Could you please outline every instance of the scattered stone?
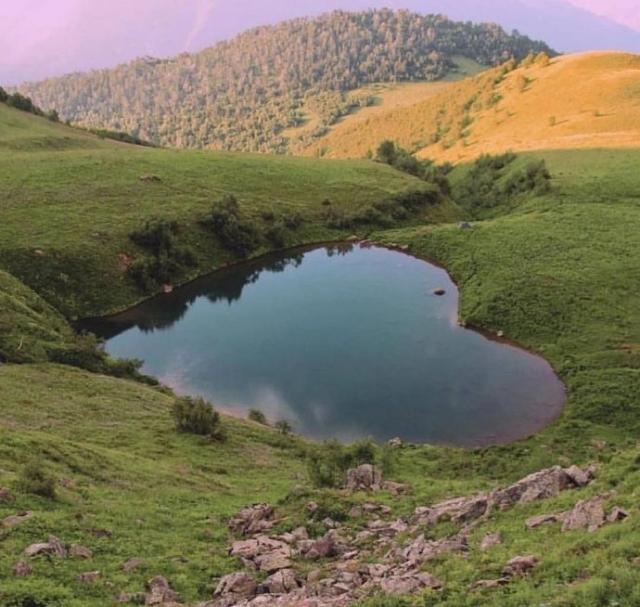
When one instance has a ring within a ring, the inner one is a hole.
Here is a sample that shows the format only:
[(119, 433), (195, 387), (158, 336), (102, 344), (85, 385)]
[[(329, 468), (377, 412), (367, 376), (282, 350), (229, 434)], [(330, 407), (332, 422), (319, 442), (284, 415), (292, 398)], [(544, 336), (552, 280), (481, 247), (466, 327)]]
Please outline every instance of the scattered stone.
[(8, 503), (12, 501), (13, 501), (13, 497), (9, 489), (1, 487), (0, 488), (0, 503)]
[(473, 228), (471, 227), (473, 227), (471, 223), (464, 221), (458, 223), (458, 228), (462, 230), (468, 230)]
[(446, 294), (446, 290), (443, 288), (437, 288), (433, 290), (433, 294), (437, 296), (443, 296)]
[(119, 603), (123, 603), (144, 604), (146, 600), (147, 596), (144, 592), (128, 593), (124, 593), (124, 592), (119, 595), (118, 600)]
[(5, 518), (2, 522), (2, 526), (5, 528), (11, 528), (19, 525), (33, 517), (33, 511), (25, 511), (15, 515), (11, 515)]
[(257, 584), (255, 580), (245, 572), (236, 572), (223, 577), (219, 582), (214, 593), (214, 597), (231, 597), (235, 599), (241, 599), (255, 596), (257, 589)]
[(307, 576), (307, 582), (310, 584), (314, 584), (318, 582), (322, 579), (323, 575), (323, 573), (321, 569), (313, 569), (315, 570), (311, 570)]
[(256, 504), (239, 511), (229, 522), (229, 527), (232, 532), (241, 535), (249, 536), (257, 534), (272, 528), (274, 524), (273, 520), (274, 508), (267, 504)]
[(414, 513), (414, 520), (419, 524), (431, 525), (439, 523), (442, 520), (450, 520), (454, 522), (464, 522), (477, 519), (485, 515), (489, 510), (490, 504), (488, 495), (484, 494), (479, 494), (474, 496), (457, 498), (441, 502), (431, 507), (417, 507)]
[(519, 576), (525, 574), (537, 565), (538, 561), (538, 557), (531, 555), (525, 556), (517, 556), (508, 561), (502, 571), (503, 575), (510, 577), (511, 576)]
[(473, 591), (488, 589), (492, 589), (500, 587), (505, 585), (509, 583), (510, 579), (507, 577), (502, 577), (502, 578), (487, 580), (480, 580), (471, 585), (470, 590)]
[(505, 334), (503, 330), (499, 330), (497, 333), (497, 337), (501, 339), (504, 338)]
[(629, 516), (626, 511), (619, 507), (614, 507), (611, 511), (607, 517), (607, 522), (612, 523), (618, 522), (624, 520)]
[(413, 594), (427, 588), (438, 590), (442, 588), (442, 583), (434, 577), (426, 573), (409, 573), (398, 576), (393, 576), (383, 579), (380, 584), (381, 589), (388, 594), (395, 595), (402, 595)]
[(400, 251), (406, 252), (410, 250), (410, 246), (406, 244), (402, 245), (400, 245), (399, 248)]
[(283, 569), (270, 576), (264, 581), (263, 586), (269, 594), (288, 594), (301, 587), (302, 585), (294, 570), (290, 569)]
[(177, 601), (177, 593), (171, 589), (167, 580), (162, 576), (157, 576), (148, 581), (147, 586), (148, 584), (149, 593), (147, 594), (145, 604), (148, 605), (163, 605), (163, 604)]
[(287, 569), (291, 567), (290, 552), (289, 554), (282, 551), (277, 551), (259, 556), (254, 561), (258, 569), (263, 572), (272, 573), (282, 569)]
[(163, 293), (166, 294), (170, 294), (172, 293), (174, 289), (173, 285), (167, 283), (163, 285)]
[(391, 481), (384, 481), (382, 485), (382, 489), (388, 491), (394, 495), (400, 495), (408, 492), (409, 490), (408, 485)]
[(92, 551), (88, 548), (84, 546), (80, 545), (75, 545), (75, 544), (70, 547), (69, 551), (69, 555), (74, 558), (87, 559), (85, 560), (92, 559), (93, 555)]
[(354, 506), (349, 510), (348, 515), (350, 518), (358, 518), (362, 516), (364, 511), (363, 511), (362, 507), (358, 506)]
[(575, 465), (573, 465), (568, 468), (565, 471), (572, 481), (577, 487), (583, 487), (587, 485), (593, 478), (593, 472), (591, 469), (583, 470)]
[(361, 240), (359, 236), (355, 235), (351, 235), (345, 240), (348, 242), (358, 242)]
[(63, 545), (60, 543), (59, 539), (54, 536), (49, 536), (48, 542), (44, 543), (39, 543), (33, 544), (27, 547), (24, 552), (25, 556), (30, 557), (34, 557), (40, 555), (46, 555), (60, 558), (64, 558), (67, 556), (67, 552)]
[(332, 533), (328, 533), (324, 536), (314, 541), (309, 550), (305, 552), (305, 557), (310, 560), (324, 558), (335, 556), (336, 552), (335, 537)]
[(525, 525), (527, 529), (535, 529), (543, 525), (556, 523), (564, 521), (564, 514), (542, 514), (544, 515), (535, 516), (530, 518), (526, 520)]
[(562, 531), (568, 531), (578, 529), (585, 529), (591, 533), (601, 527), (605, 523), (604, 500), (600, 495), (596, 497), (579, 501), (572, 510), (567, 513), (564, 520)]
[(89, 583), (93, 583), (100, 578), (100, 571), (89, 571), (91, 572), (86, 572), (78, 575), (76, 578), (78, 582), (87, 584)]
[(27, 561), (21, 560), (15, 564), (13, 568), (13, 572), (14, 576), (19, 577), (25, 577), (32, 573), (33, 570), (31, 565)]
[(305, 509), (306, 509), (308, 513), (313, 514), (319, 509), (319, 505), (315, 502), (311, 501), (306, 504)]
[(109, 539), (113, 537), (113, 532), (107, 529), (101, 528), (93, 528), (88, 531), (95, 537), (99, 539)]
[(143, 559), (137, 558), (131, 558), (122, 565), (122, 569), (125, 573), (129, 573), (147, 564)]
[(364, 464), (356, 468), (348, 470), (345, 488), (350, 491), (376, 491), (382, 489), (382, 473), (374, 466), (370, 464)]
[(486, 534), (480, 543), (479, 549), (482, 551), (486, 551), (495, 546), (503, 544), (502, 533), (498, 532)]
[(45, 251), (41, 249), (35, 249), (34, 252), (35, 255), (39, 257), (41, 257), (45, 256)]
[(162, 181), (160, 177), (156, 175), (152, 174), (144, 174), (140, 176), (140, 181), (145, 182), (160, 182)]

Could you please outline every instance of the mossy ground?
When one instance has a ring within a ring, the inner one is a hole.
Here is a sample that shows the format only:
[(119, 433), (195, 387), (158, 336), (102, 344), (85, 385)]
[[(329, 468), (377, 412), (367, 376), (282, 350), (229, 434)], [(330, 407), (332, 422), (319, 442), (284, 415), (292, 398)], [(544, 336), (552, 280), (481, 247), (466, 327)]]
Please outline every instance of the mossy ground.
[[(411, 244), (412, 253), (445, 264), (461, 287), (461, 319), (487, 330), (498, 331), (547, 357), (568, 386), (569, 403), (559, 419), (539, 435), (511, 445), (474, 451), (412, 445), (400, 451), (391, 478), (412, 485), (409, 497), (375, 496), (403, 516), (419, 505), (504, 484), (548, 465), (595, 462), (599, 467), (597, 482), (585, 490), (567, 492), (555, 499), (495, 513), (475, 531), (470, 556), (443, 556), (428, 568), (446, 584), (443, 593), (410, 598), (406, 604), (460, 606), (633, 606), (638, 604), (640, 537), (638, 495), (640, 484), (640, 306), (640, 277), (636, 258), (640, 245), (640, 178), (636, 172), (640, 151), (544, 152), (554, 178), (551, 194), (522, 201), (465, 231), (451, 225), (404, 228), (376, 235), (379, 241)], [(278, 504), (284, 526), (298, 523), (304, 502), (313, 498), (339, 510), (371, 497), (310, 488), (305, 475), (304, 440), (282, 436), (260, 425), (224, 418), (227, 441), (213, 442), (176, 432), (169, 414), (173, 397), (161, 389), (44, 362), (0, 365), (0, 485), (13, 491), (16, 501), (0, 504), (0, 519), (23, 510), (35, 511), (32, 519), (0, 533), (0, 603), (12, 607), (111, 606), (121, 590), (142, 591), (145, 579), (164, 573), (186, 602), (209, 599), (215, 578), (240, 566), (226, 555), (226, 519), (241, 506), (260, 500)], [(279, 209), (313, 198), (329, 176), (310, 162), (302, 181), (288, 182), (294, 159), (267, 159), (259, 167), (256, 156), (212, 166), (205, 153), (190, 155), (188, 166), (178, 164), (181, 154), (147, 150), (132, 151), (141, 164), (128, 165), (111, 146), (103, 157), (91, 151), (6, 153), (1, 164), (11, 169), (3, 207), (9, 219), (2, 227), (1, 263), (19, 269), (40, 294), (64, 303), (66, 314), (124, 303), (133, 297), (117, 280), (83, 300), (71, 300), (73, 282), (51, 280), (45, 269), (57, 272), (90, 256), (94, 269), (81, 277), (88, 282), (100, 268), (109, 269), (130, 227), (150, 213), (176, 213), (195, 204), (192, 192), (203, 192), (198, 212), (222, 186), (202, 187), (199, 174), (212, 170), (227, 171), (226, 183)], [(561, 533), (557, 525), (526, 532), (523, 521), (530, 515), (566, 509), (583, 497), (615, 490), (607, 502), (627, 508), (629, 519), (591, 534), (580, 531)], [(62, 316), (11, 277), (0, 274), (4, 318), (38, 336), (35, 345), (66, 338), (69, 330)], [(33, 559), (35, 573), (21, 580), (10, 572), (27, 544), (44, 540), (51, 534), (94, 550), (92, 561)], [(341, 200), (408, 184), (391, 170), (379, 174), (377, 165), (354, 163)], [(536, 554), (542, 562), (532, 574), (501, 589), (470, 594), (467, 587), (478, 579), (496, 577), (505, 561), (517, 554)], [(21, 468), (35, 456), (56, 479), (58, 498), (52, 501), (22, 493), (18, 482)], [(486, 530), (504, 533), (504, 545), (484, 554), (474, 548)], [(43, 247), (42, 265), (30, 265), (14, 251), (30, 251)], [(146, 566), (126, 575), (120, 567), (130, 557), (144, 557)], [(98, 569), (102, 577), (92, 585), (79, 583), (77, 574)], [(163, 172), (160, 184), (139, 182), (141, 172)], [(401, 599), (382, 599), (369, 605), (403, 606)], [(99, 539), (92, 530), (105, 528), (114, 535)], [(16, 333), (3, 329), (2, 339), (13, 340)], [(167, 191), (172, 190), (180, 204), (170, 204)], [(185, 180), (173, 191), (173, 180)]]

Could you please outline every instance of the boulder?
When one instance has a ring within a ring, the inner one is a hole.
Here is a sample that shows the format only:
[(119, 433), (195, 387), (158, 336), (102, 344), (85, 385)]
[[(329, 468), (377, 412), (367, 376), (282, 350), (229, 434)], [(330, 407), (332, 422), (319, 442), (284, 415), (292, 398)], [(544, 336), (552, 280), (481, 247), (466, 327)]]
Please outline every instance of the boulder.
[(538, 558), (532, 555), (525, 556), (517, 556), (508, 561), (502, 571), (503, 575), (508, 577), (524, 575), (529, 571), (536, 566), (538, 562)]
[(220, 580), (214, 593), (214, 597), (224, 597), (231, 596), (238, 599), (242, 599), (255, 596), (258, 587), (256, 581), (246, 573), (242, 572), (237, 572), (225, 576)]
[(534, 529), (539, 527), (543, 525), (556, 523), (564, 521), (564, 514), (544, 514), (537, 516), (531, 517), (525, 521), (525, 525), (527, 529)]
[(438, 590), (442, 588), (442, 583), (434, 577), (427, 573), (409, 573), (401, 575), (397, 575), (382, 579), (380, 583), (380, 588), (386, 593), (392, 595), (403, 595), (414, 594), (425, 589), (431, 589)]
[(585, 529), (591, 533), (603, 525), (605, 521), (604, 502), (604, 498), (599, 496), (588, 499), (579, 501), (572, 510), (567, 513), (564, 520), (562, 531), (567, 531), (579, 529)]
[(485, 551), (495, 546), (502, 544), (503, 542), (502, 533), (498, 532), (486, 534), (480, 543), (479, 548), (481, 551)]
[(239, 511), (229, 522), (229, 527), (232, 532), (241, 535), (249, 536), (257, 534), (272, 528), (274, 524), (273, 520), (274, 508), (267, 504), (256, 504)]
[(611, 511), (607, 517), (607, 522), (612, 523), (621, 521), (625, 519), (629, 516), (626, 511), (619, 507), (614, 507)]
[(559, 465), (532, 474), (505, 488), (494, 491), (491, 495), (491, 500), (499, 507), (503, 509), (519, 503), (527, 503), (541, 499), (555, 497), (563, 490), (576, 485), (571, 477)]
[(593, 478), (593, 471), (589, 469), (584, 470), (575, 465), (573, 465), (568, 468), (565, 471), (572, 481), (576, 487), (581, 487), (586, 486)]
[(143, 559), (137, 558), (131, 558), (122, 565), (122, 569), (125, 573), (129, 573), (145, 565), (147, 563)]
[(456, 498), (442, 502), (430, 507), (420, 507), (415, 509), (414, 516), (415, 523), (429, 525), (436, 524), (443, 520), (450, 520), (454, 522), (466, 522), (477, 519), (488, 513), (490, 506), (489, 496), (485, 494), (479, 494), (474, 496)]
[(396, 555), (402, 559), (409, 567), (414, 567), (437, 557), (443, 554), (458, 552), (464, 553), (468, 552), (469, 548), (465, 538), (460, 536), (455, 536), (438, 540), (426, 540), (422, 534), (403, 547), (395, 550)]
[(261, 571), (269, 573), (272, 573), (282, 569), (287, 569), (291, 567), (290, 553), (278, 550), (257, 557), (254, 562), (257, 568)]
[(40, 555), (46, 555), (61, 558), (65, 558), (67, 555), (67, 551), (58, 539), (54, 536), (49, 536), (48, 542), (42, 543), (38, 543), (28, 546), (24, 551), (25, 556), (30, 557), (34, 557)]
[(305, 557), (312, 560), (314, 559), (327, 558), (336, 555), (337, 551), (336, 549), (335, 536), (328, 532), (325, 536), (314, 541), (313, 543), (305, 553)]
[(89, 572), (85, 572), (80, 574), (76, 576), (76, 580), (81, 583), (87, 584), (92, 583), (96, 581), (100, 578), (100, 571), (91, 571)]
[(501, 578), (484, 580), (480, 580), (471, 585), (470, 590), (473, 591), (488, 589), (492, 589), (500, 587), (505, 585), (509, 583), (510, 579), (507, 577), (503, 577)]
[(288, 594), (301, 587), (301, 583), (294, 570), (290, 569), (282, 569), (273, 574), (266, 579), (262, 585), (269, 594)]
[(291, 555), (291, 549), (284, 541), (267, 537), (268, 536), (261, 535), (252, 539), (233, 542), (230, 552), (230, 556), (235, 556), (243, 559), (254, 560), (258, 557), (278, 552), (290, 557)]
[(443, 296), (446, 294), (446, 290), (443, 288), (437, 288), (433, 290), (433, 294), (437, 296)]
[(176, 592), (172, 590), (167, 580), (162, 576), (156, 576), (147, 582), (149, 592), (146, 597), (145, 605), (160, 605), (177, 601), (178, 596)]
[(87, 560), (93, 558), (93, 553), (89, 548), (79, 545), (74, 544), (70, 547), (69, 551), (69, 555), (74, 558), (78, 558)]
[(14, 576), (19, 577), (25, 577), (30, 574), (31, 574), (33, 570), (31, 565), (27, 561), (21, 560), (16, 563), (12, 569)]
[(364, 464), (356, 468), (348, 470), (345, 488), (350, 491), (376, 491), (382, 489), (382, 473), (374, 466), (370, 464)]
[(11, 528), (20, 525), (28, 520), (33, 517), (33, 512), (29, 511), (24, 511), (15, 515), (11, 515), (3, 519), (2, 524), (3, 528)]
[(384, 481), (382, 485), (382, 490), (388, 491), (394, 495), (400, 495), (408, 492), (409, 490), (408, 485), (391, 481)]

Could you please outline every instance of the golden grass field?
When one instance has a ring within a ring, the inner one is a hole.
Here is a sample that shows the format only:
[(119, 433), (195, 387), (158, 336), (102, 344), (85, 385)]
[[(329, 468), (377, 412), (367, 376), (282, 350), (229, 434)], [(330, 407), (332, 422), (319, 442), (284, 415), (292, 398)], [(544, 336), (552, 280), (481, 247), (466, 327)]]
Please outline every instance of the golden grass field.
[[(640, 55), (615, 52), (590, 52), (522, 63), (510, 72), (501, 66), (461, 81), (431, 85), (408, 84), (394, 90), (395, 106), (385, 111), (355, 114), (333, 128), (331, 132), (303, 152), (307, 155), (321, 155), (331, 157), (362, 157), (375, 150), (382, 140), (391, 139), (421, 156), (443, 161), (459, 162), (487, 153), (544, 149), (621, 148), (640, 146)], [(396, 98), (404, 94), (414, 102), (403, 106)]]

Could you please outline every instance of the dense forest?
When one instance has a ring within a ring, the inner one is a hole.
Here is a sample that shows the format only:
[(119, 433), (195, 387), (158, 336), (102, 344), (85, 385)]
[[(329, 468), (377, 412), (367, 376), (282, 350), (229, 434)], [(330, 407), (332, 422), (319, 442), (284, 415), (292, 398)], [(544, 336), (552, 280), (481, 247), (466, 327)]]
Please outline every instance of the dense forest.
[[(211, 147), (225, 150), (287, 152), (288, 142), (282, 131), (303, 123), (302, 104), (312, 101), (320, 118), (317, 135), (351, 108), (354, 102), (347, 92), (367, 83), (440, 79), (454, 68), (453, 56), (462, 55), (485, 65), (493, 65), (511, 58), (521, 59), (530, 52), (552, 52), (547, 46), (514, 32), (510, 35), (496, 25), (454, 22), (442, 16), (423, 16), (404, 11), (379, 10), (358, 13), (336, 12), (314, 19), (301, 19), (252, 30), (196, 54), (184, 54), (169, 60), (145, 58), (112, 69), (72, 75), (21, 86), (20, 92), (32, 97), (39, 106), (58, 110), (62, 119), (80, 123), (87, 127), (129, 132), (134, 136), (159, 144), (182, 147)], [(367, 104), (367, 99), (357, 99), (356, 104)]]

